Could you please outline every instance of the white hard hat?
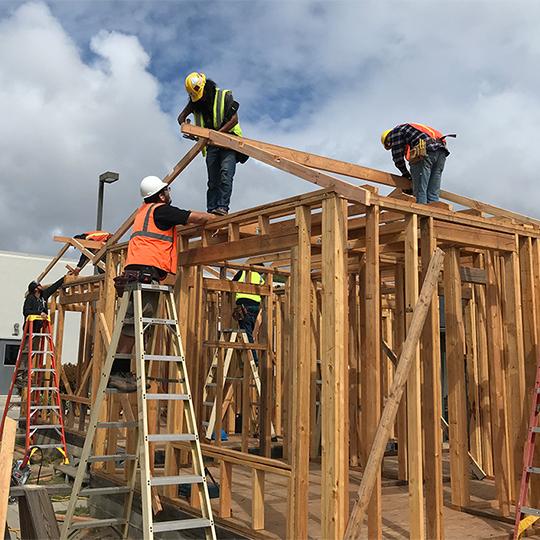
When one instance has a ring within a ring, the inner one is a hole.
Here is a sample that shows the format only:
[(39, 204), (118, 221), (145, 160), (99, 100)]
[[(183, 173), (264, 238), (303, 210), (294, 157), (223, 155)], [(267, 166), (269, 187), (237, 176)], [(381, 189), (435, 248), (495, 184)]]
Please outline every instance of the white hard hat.
[(141, 197), (146, 198), (150, 197), (160, 191), (164, 188), (168, 186), (168, 184), (164, 183), (161, 179), (156, 176), (147, 176), (141, 181), (140, 188)]

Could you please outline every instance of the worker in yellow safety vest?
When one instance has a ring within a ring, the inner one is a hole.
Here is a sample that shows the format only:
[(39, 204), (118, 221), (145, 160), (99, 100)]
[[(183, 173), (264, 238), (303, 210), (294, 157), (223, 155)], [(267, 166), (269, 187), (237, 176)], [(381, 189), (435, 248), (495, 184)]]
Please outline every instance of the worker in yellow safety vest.
[[(234, 318), (238, 321), (240, 328), (244, 330), (250, 343), (254, 343), (254, 330), (260, 309), (261, 295), (238, 292), (235, 296), (236, 304), (236, 308), (234, 312)], [(264, 280), (261, 274), (255, 271), (248, 272), (242, 269), (233, 277), (233, 281), (237, 281), (241, 283), (249, 282), (253, 284), (260, 285), (264, 284)], [(256, 363), (258, 363), (257, 351), (253, 351), (253, 355)], [(250, 276), (249, 281), (247, 281), (249, 273)]]
[[(234, 99), (231, 91), (218, 88), (215, 82), (207, 78), (204, 73), (194, 72), (188, 75), (185, 80), (185, 88), (189, 96), (189, 101), (177, 118), (179, 124), (186, 122), (189, 115), (193, 113), (195, 125), (242, 137), (242, 130), (238, 121), (238, 112), (239, 104)], [(242, 163), (247, 160), (247, 156), (230, 149), (209, 145), (203, 151), (203, 155), (206, 155), (206, 161), (208, 177), (207, 204), (207, 212), (219, 215), (228, 215), (237, 161)]]

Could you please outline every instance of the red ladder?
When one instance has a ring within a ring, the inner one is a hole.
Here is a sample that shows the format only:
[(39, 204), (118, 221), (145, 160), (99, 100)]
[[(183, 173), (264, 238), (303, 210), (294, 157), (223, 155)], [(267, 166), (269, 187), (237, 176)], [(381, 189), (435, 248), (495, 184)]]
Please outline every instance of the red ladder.
[[(9, 410), (12, 405), (11, 401), (14, 389), (19, 374), (23, 376), (28, 369), (28, 374), (26, 382), (26, 397), (25, 402), (26, 416), (19, 418), (19, 427), (21, 421), (25, 420), (25, 455), (22, 462), (21, 467), (25, 467), (34, 448), (48, 449), (55, 447), (61, 454), (66, 464), (68, 461), (58, 375), (50, 320), (39, 315), (30, 315), (25, 322), (23, 336), (18, 353), (15, 367), (0, 426), (0, 439), (2, 438), (5, 421)], [(37, 432), (51, 429), (57, 432), (61, 439), (61, 444), (34, 444), (33, 440)], [(23, 358), (27, 354), (28, 363), (27, 369), (21, 366)], [(36, 333), (33, 325), (38, 322), (36, 326)], [(50, 356), (50, 362), (46, 361)], [(38, 421), (40, 415), (42, 419)]]
[(531, 411), (527, 436), (524, 448), (523, 465), (519, 496), (516, 506), (515, 522), (513, 538), (517, 540), (525, 530), (540, 518), (540, 509), (533, 508), (526, 505), (529, 492), (530, 474), (540, 474), (540, 467), (533, 467), (536, 434), (540, 432), (539, 422), (540, 404), (540, 358), (539, 356), (537, 367), (534, 391), (531, 401)]

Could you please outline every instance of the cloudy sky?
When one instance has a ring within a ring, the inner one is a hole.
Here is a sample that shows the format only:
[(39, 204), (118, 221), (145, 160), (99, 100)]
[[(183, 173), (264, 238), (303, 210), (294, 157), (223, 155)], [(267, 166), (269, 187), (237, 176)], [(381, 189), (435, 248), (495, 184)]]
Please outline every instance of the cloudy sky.
[[(95, 227), (98, 175), (107, 169), (120, 172), (120, 182), (106, 187), (104, 227), (113, 231), (138, 204), (138, 183), (147, 174), (164, 175), (193, 144), (180, 137), (175, 118), (187, 100), (182, 81), (188, 72), (202, 69), (222, 87), (232, 89), (240, 105), (239, 115), (245, 135), (391, 171), (394, 167), (379, 141), (380, 131), (406, 121), (425, 122), (445, 132), (458, 132), (458, 140), (451, 140), (444, 180), (445, 189), (539, 217), (540, 185), (536, 135), (540, 121), (540, 61), (540, 3), (470, 1), (358, 2), (257, 1), (185, 2), (84, 1), (16, 2), (1, 0), (0, 11), (0, 249), (50, 254), (59, 248), (50, 240), (53, 234), (71, 235)], [(250, 161), (236, 171), (232, 211), (310, 190), (313, 186)], [(174, 184), (173, 199), (178, 206), (204, 210), (206, 171), (200, 156)]]

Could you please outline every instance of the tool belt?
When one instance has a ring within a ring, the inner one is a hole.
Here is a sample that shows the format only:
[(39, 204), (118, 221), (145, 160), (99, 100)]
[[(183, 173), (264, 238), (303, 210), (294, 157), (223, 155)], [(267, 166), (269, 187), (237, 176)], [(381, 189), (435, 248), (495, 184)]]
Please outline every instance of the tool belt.
[(241, 322), (239, 321), (245, 320), (244, 319), (247, 314), (247, 309), (244, 305), (240, 304), (233, 309), (232, 316), (235, 320)]
[(127, 285), (131, 283), (142, 283), (149, 284), (153, 282), (154, 278), (153, 273), (149, 270), (125, 270), (122, 274), (114, 278), (114, 285), (118, 296), (122, 296), (124, 292)]
[(412, 164), (420, 161), (426, 157), (427, 153), (426, 139), (420, 139), (415, 146), (411, 148), (409, 156), (409, 162)]

